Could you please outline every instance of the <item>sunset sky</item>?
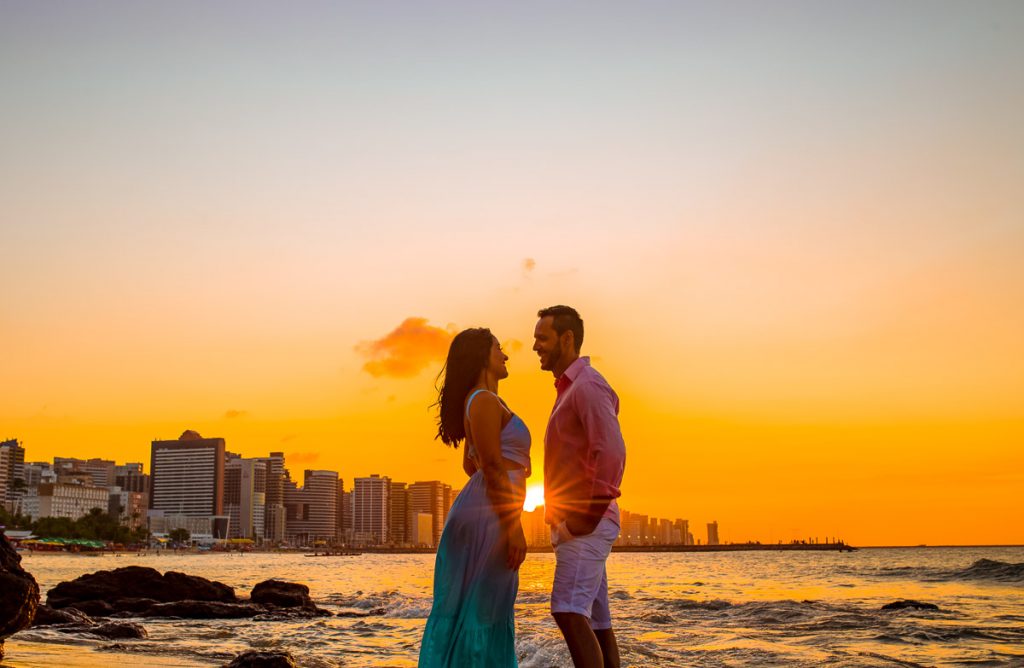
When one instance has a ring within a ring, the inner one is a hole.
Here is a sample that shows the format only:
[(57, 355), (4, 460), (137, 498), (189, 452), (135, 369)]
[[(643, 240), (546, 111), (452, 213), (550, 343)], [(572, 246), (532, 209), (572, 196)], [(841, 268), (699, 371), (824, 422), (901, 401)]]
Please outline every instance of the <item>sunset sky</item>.
[(21, 439), (31, 462), (66, 456), (149, 462), (149, 443), (193, 429), (248, 457), (283, 450), (294, 475), (306, 468), (336, 469), (345, 480), (378, 472), (402, 481), (440, 479), (462, 487), (461, 455), (433, 440), (434, 381), (453, 331), (488, 325), (507, 346), (511, 374), (499, 389), (534, 435), (534, 482), (540, 482), (543, 430), (555, 390), (530, 349), (537, 308), (562, 302), (577, 307), (587, 323), (584, 351), (620, 394), (628, 458), (621, 505), (653, 516), (690, 519), (696, 537), (715, 519), (726, 542), (838, 536), (858, 545), (1024, 543), (1024, 143), (1024, 3), (1013, 2), (267, 3), (3, 2), (0, 10), (0, 437)]

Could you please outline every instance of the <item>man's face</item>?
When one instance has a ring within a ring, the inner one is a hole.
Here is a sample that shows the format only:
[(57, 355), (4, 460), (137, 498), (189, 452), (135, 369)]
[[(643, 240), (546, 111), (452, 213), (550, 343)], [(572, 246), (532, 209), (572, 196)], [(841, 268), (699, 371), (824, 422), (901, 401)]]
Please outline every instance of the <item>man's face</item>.
[(533, 350), (538, 354), (542, 371), (552, 371), (560, 359), (562, 354), (560, 338), (553, 326), (554, 316), (545, 316), (539, 320), (535, 328)]

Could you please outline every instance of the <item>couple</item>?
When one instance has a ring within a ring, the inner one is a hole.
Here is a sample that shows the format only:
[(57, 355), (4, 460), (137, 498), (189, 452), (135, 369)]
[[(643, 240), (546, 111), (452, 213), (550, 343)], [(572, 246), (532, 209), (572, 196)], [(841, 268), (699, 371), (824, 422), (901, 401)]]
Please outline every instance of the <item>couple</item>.
[[(530, 467), (530, 434), (526, 425), (497, 394), (498, 382), (507, 376), (506, 356), (489, 329), (468, 329), (458, 334), (450, 346), (438, 399), (438, 438), (452, 447), (465, 440), (463, 467), (470, 479), (452, 505), (438, 547), (434, 576), (434, 602), (425, 630), (419, 658), (419, 667), (504, 667), (517, 665), (514, 637), (514, 605), (518, 587), (518, 569), (526, 557), (526, 542), (520, 519)], [(556, 561), (550, 608), (577, 667), (619, 667), (618, 647), (611, 625), (605, 563), (620, 529), (617, 499), (624, 469), (625, 449), (618, 422), (619, 399), (603, 377), (579, 354), (583, 340), (583, 321), (575, 310), (563, 305), (539, 310), (533, 344), (543, 370), (553, 372), (557, 394), (544, 438), (545, 519), (550, 526)]]

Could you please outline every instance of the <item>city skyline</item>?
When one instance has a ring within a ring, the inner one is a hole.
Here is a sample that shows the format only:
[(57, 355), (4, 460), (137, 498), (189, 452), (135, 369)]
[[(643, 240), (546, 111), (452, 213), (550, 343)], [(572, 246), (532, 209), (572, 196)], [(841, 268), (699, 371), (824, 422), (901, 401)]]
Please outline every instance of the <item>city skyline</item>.
[(499, 391), (533, 432), (533, 475), (543, 470), (543, 434), (555, 391), (530, 349), (537, 309), (563, 303), (578, 308), (587, 326), (584, 350), (619, 395), (627, 455), (622, 502), (664, 517), (678, 507), (755, 540), (837, 533), (858, 544), (1022, 544), (1024, 527), (1003, 518), (1024, 515), (1024, 224), (1024, 3), (1002, 0), (973, 3), (633, 3), (493, 6), (461, 0), (410, 5), (309, 1), (300, 13), (281, 4), (103, 2), (0, 5), (0, 84), (6, 95), (0, 134), (0, 351), (0, 433), (21, 439), (42, 457), (104, 453), (123, 461), (153, 439), (172, 438), (186, 428), (221, 436), (247, 457), (278, 451), (310, 468), (367, 472), (388, 468), (397, 479), (460, 481), (462, 453), (433, 442), (435, 382), (453, 331), (489, 326), (508, 350), (510, 374)]
[[(229, 517), (227, 538), (256, 538), (252, 530), (262, 525), (276, 497), (268, 492), (270, 462), (276, 462), (276, 473), (283, 474), (284, 490), (278, 493), (284, 506), (304, 503), (302, 495), (312, 492), (328, 507), (345, 507), (340, 496), (350, 495), (347, 504), (362, 496), (365, 503), (372, 495), (368, 489), (357, 494), (360, 484), (376, 483), (379, 503), (366, 505), (359, 518), (344, 520), (332, 514), (315, 519), (319, 532), (301, 518), (287, 517), (288, 531), (273, 539), (272, 520), (267, 525), (267, 540), (307, 536), (304, 542), (345, 526), (352, 531), (351, 540), (357, 544), (380, 544), (382, 535), (390, 536), (384, 543), (426, 543), (436, 547), (448, 509), (460, 490), (440, 481), (400, 482), (381, 472), (351, 478), (351, 489), (346, 490), (339, 471), (304, 469), (302, 486), (291, 479), (283, 453), (272, 453), (267, 457), (244, 458), (228, 450), (224, 438), (205, 438), (193, 430), (186, 430), (178, 439), (151, 442), (151, 462), (161, 461), (165, 470), (162, 495), (154, 494), (153, 469), (146, 475), (141, 461), (121, 464), (98, 457), (80, 458), (52, 457), (53, 470), (66, 469), (73, 480), (64, 484), (92, 489), (109, 486), (130, 487), (117, 494), (132, 494), (131, 483), (123, 482), (127, 472), (150, 480), (145, 496), (148, 509), (155, 511), (161, 534), (165, 516), (183, 515), (196, 518)], [(524, 526), (532, 546), (546, 545), (550, 537), (536, 525), (544, 526), (542, 487), (533, 484), (524, 502)], [(640, 544), (649, 541), (637, 521), (646, 529), (648, 518), (657, 528), (660, 519), (622, 508), (622, 544)], [(398, 485), (405, 495), (410, 525), (396, 537), (396, 519), (390, 519), (388, 491), (393, 499)], [(693, 545), (702, 542), (687, 531), (689, 519), (660, 520), (682, 530), (676, 544), (660, 534), (661, 544)], [(434, 516), (428, 541), (410, 540), (419, 533), (416, 517), (425, 513)], [(9, 502), (16, 497), (7, 497), (15, 471), (0, 467), (0, 496)], [(18, 447), (26, 465), (34, 468), (48, 462), (27, 458), (27, 449), (15, 438), (1, 443)], [(240, 506), (247, 490), (252, 507), (247, 510)], [(717, 520), (714, 540), (709, 527), (707, 544), (717, 544)], [(315, 482), (326, 474), (332, 478), (326, 487)], [(30, 478), (24, 486), (30, 491), (41, 482)], [(80, 517), (89, 509), (83, 506), (74, 508)], [(256, 479), (263, 480), (262, 492), (256, 492)], [(327, 500), (324, 489), (337, 489)], [(132, 528), (140, 524), (137, 517), (132, 520)], [(132, 514), (122, 511), (123, 519)], [(212, 469), (204, 472), (203, 463)], [(216, 462), (221, 462), (218, 476)]]

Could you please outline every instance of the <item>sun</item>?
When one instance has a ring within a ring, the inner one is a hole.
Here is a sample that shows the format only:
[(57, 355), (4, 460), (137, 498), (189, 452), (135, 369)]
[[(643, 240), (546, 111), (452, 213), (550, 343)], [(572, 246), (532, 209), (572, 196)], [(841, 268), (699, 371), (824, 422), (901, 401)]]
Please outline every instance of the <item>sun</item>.
[(532, 512), (535, 508), (544, 504), (544, 488), (542, 483), (535, 483), (528, 486), (526, 493), (523, 509), (528, 512)]

